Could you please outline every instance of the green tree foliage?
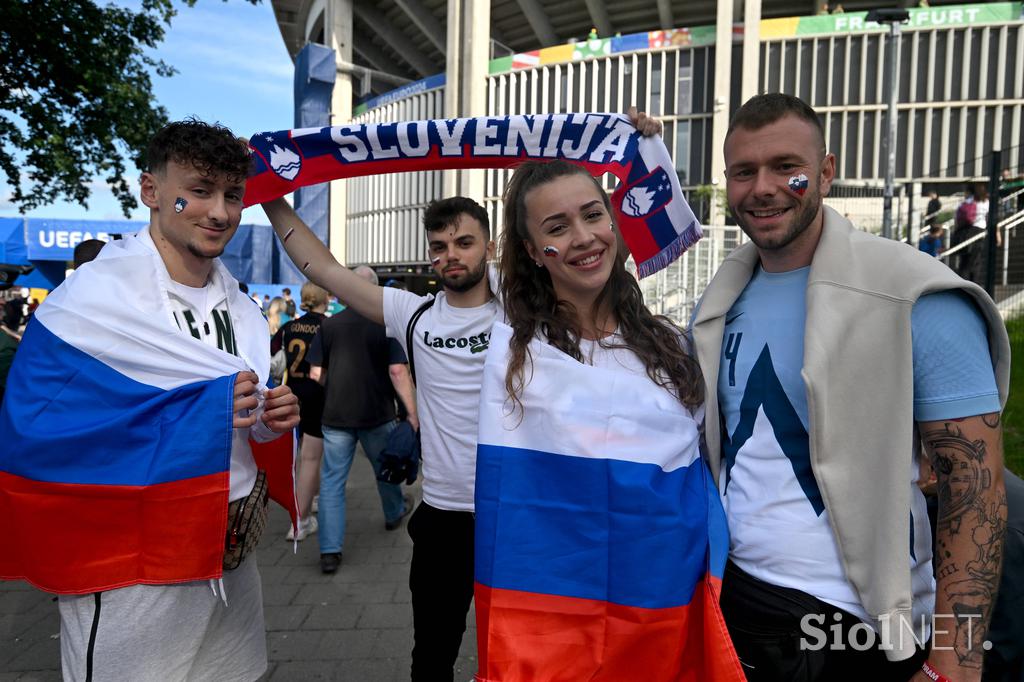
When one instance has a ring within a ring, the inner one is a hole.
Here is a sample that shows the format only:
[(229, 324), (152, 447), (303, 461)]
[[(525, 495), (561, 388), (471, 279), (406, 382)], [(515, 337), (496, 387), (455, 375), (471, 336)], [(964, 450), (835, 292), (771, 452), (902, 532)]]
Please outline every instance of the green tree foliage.
[[(142, 0), (138, 11), (84, 0), (0, 0), (0, 165), (12, 190), (11, 200), (22, 212), (64, 198), (86, 206), (90, 193), (89, 181), (99, 176), (110, 185), (126, 216), (137, 206), (133, 190), (125, 179), (126, 158), (142, 169), (147, 141), (167, 120), (167, 110), (154, 101), (150, 72), (163, 77), (174, 75), (173, 67), (145, 53), (160, 43), (175, 11), (171, 0)], [(190, 7), (196, 0), (184, 0)]]

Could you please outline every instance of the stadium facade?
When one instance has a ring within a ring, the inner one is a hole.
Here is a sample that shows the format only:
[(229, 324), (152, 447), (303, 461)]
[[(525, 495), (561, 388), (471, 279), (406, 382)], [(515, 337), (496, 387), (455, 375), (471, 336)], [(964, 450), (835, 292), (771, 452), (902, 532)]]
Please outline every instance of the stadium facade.
[[(884, 136), (889, 85), (886, 73), (888, 28), (868, 21), (863, 10), (762, 19), (738, 24), (719, 7), (718, 24), (652, 30), (601, 38), (595, 31), (577, 41), (486, 59), (480, 48), (488, 45), (487, 24), (474, 17), (453, 17), (463, 33), (458, 46), (448, 37), (447, 72), (414, 81), (353, 106), (353, 87), (359, 88), (360, 74), (380, 73), (338, 59), (338, 78), (331, 103), (331, 123), (415, 120), (461, 116), (567, 112), (621, 112), (633, 104), (662, 118), (680, 180), (701, 216), (713, 224), (725, 222), (716, 195), (722, 179), (721, 143), (730, 112), (755, 92), (784, 92), (800, 96), (821, 114), (829, 149), (838, 155), (836, 202), (856, 219), (862, 207), (876, 220), (885, 170)], [(905, 201), (925, 190), (940, 188), (947, 195), (967, 182), (988, 176), (986, 156), (994, 149), (1008, 150), (1003, 163), (1016, 173), (1024, 166), (1024, 22), (1020, 1), (911, 8), (899, 40), (896, 157), (896, 179), (904, 201), (898, 205), (901, 226), (913, 221)], [(410, 173), (367, 177), (332, 184), (329, 227), (331, 249), (348, 265), (367, 263), (401, 272), (425, 272), (425, 248), (419, 218), (428, 200), (460, 192), (481, 199), (500, 230), (500, 195), (509, 171), (489, 170)], [(675, 280), (649, 284), (670, 292), (683, 288), (691, 292), (666, 309), (677, 317), (739, 236), (735, 229), (711, 230), (703, 253), (676, 267)], [(306, 26), (305, 42), (320, 40), (343, 52), (324, 26), (339, 25), (337, 0), (303, 3), (304, 16), (292, 17), (293, 25)], [(294, 29), (281, 25), (293, 53), (300, 47)], [(724, 58), (718, 46), (730, 45)]]

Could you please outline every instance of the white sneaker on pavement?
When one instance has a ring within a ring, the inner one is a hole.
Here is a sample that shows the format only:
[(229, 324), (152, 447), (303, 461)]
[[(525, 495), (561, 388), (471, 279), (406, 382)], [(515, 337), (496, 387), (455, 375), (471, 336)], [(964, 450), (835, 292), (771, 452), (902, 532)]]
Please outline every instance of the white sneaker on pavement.
[(290, 527), (286, 535), (286, 540), (293, 541), (301, 541), (318, 530), (317, 516), (311, 516), (299, 520), (297, 537), (292, 527)]

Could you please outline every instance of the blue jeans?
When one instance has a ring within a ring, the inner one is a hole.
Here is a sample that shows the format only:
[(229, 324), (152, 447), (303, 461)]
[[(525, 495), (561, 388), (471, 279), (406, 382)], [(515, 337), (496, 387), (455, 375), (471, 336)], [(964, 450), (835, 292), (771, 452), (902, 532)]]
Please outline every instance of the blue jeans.
[[(346, 484), (354, 457), (357, 440), (362, 445), (376, 475), (380, 467), (379, 456), (385, 445), (389, 434), (395, 427), (395, 422), (389, 421), (379, 426), (366, 429), (338, 429), (323, 425), (323, 451), (318, 509), (318, 535), (321, 554), (343, 552), (345, 524)], [(403, 500), (400, 485), (376, 481), (381, 499), (386, 522), (399, 520), (403, 513)]]

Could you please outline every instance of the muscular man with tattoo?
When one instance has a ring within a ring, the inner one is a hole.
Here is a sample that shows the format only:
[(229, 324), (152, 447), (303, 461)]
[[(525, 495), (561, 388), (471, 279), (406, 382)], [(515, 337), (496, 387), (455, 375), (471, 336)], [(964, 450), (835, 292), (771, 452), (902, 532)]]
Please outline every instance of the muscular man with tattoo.
[[(731, 549), (721, 606), (750, 680), (827, 680), (859, 678), (886, 680), (979, 680), (989, 621), (1000, 575), (1006, 515), (1000, 413), (1008, 388), (1009, 348), (1005, 329), (992, 302), (979, 287), (959, 278), (941, 263), (902, 244), (861, 232), (822, 202), (835, 176), (835, 155), (826, 152), (822, 126), (814, 110), (795, 97), (773, 93), (752, 98), (735, 114), (724, 145), (730, 213), (751, 240), (729, 255), (704, 294), (693, 321), (692, 335), (707, 385), (707, 438), (712, 469), (718, 478), (729, 521)], [(938, 472), (939, 517), (934, 558), (924, 498), (915, 484), (922, 448)]]

